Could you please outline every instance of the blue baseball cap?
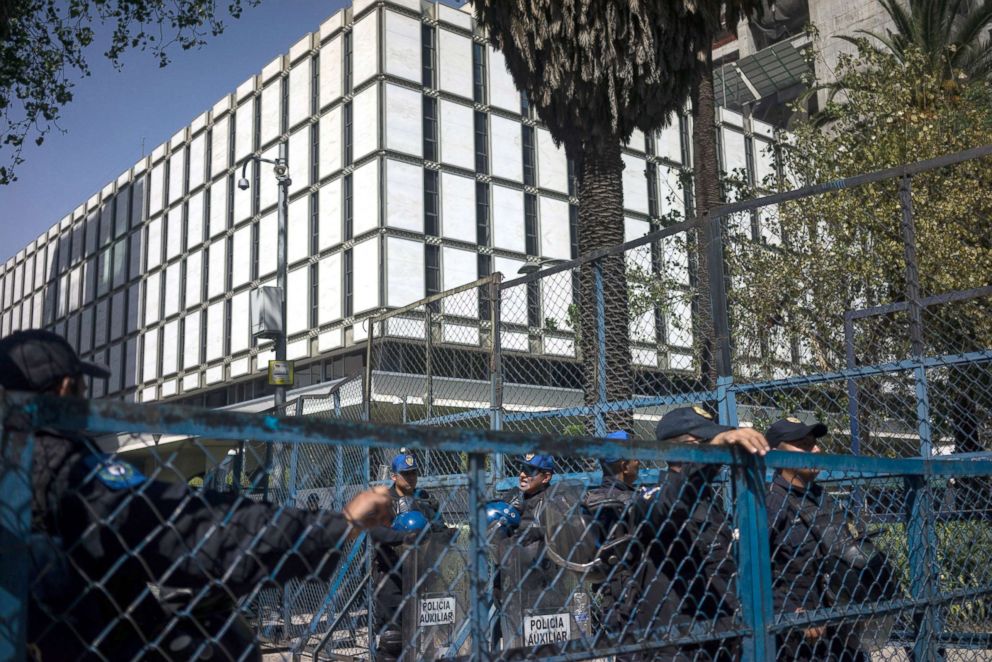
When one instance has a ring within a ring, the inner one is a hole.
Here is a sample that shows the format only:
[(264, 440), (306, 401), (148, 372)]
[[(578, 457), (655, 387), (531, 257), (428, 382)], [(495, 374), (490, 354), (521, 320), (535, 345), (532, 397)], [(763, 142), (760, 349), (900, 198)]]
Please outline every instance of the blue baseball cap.
[(530, 466), (534, 467), (543, 471), (554, 472), (555, 468), (554, 458), (549, 455), (545, 455), (530, 453), (523, 456), (523, 463)]
[[(605, 437), (605, 439), (626, 441), (632, 438), (631, 434), (625, 430), (618, 430), (608, 433)], [(601, 465), (613, 465), (628, 458), (620, 456), (608, 456), (600, 459)]]
[(393, 458), (390, 466), (392, 473), (396, 474), (411, 471), (415, 471), (419, 470), (419, 466), (414, 455), (409, 453), (401, 453)]
[(688, 434), (693, 435), (703, 441), (708, 441), (720, 433), (735, 429), (734, 427), (721, 425), (715, 422), (713, 415), (702, 407), (695, 406), (680, 408), (666, 413), (659, 422), (656, 429), (656, 439), (665, 440)]

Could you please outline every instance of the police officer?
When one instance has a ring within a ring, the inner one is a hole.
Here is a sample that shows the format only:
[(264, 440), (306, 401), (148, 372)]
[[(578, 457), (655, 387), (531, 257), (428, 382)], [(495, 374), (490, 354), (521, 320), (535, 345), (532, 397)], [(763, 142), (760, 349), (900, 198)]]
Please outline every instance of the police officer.
[[(496, 605), (504, 617), (503, 623), (497, 624), (497, 637), (503, 637), (503, 648), (509, 648), (508, 643), (520, 635), (522, 610), (539, 606), (530, 603), (532, 591), (539, 592), (550, 584), (554, 575), (550, 570), (552, 563), (545, 554), (545, 533), (542, 523), (542, 513), (555, 468), (554, 458), (549, 455), (529, 453), (521, 458), (517, 490), (508, 497), (507, 503), (520, 514), (519, 519), (496, 518), (490, 525), (489, 534), (495, 553), (495, 566), (493, 592)], [(522, 649), (512, 653), (504, 653), (504, 659), (526, 659), (532, 651)]]
[[(269, 578), (279, 582), (296, 577), (329, 578), (338, 560), (341, 546), (360, 529), (388, 522), (388, 498), (384, 492), (362, 492), (339, 513), (312, 513), (255, 502), (207, 490), (194, 493), (184, 484), (151, 481), (126, 462), (100, 452), (94, 441), (77, 430), (34, 429), (24, 414), (16, 412), (3, 421), (4, 444), (11, 453), (33, 441), (28, 649), (36, 660), (188, 659), (197, 654), (217, 660), (261, 658), (249, 631), (244, 638), (228, 635), (237, 628), (231, 600), (246, 595)], [(84, 398), (86, 377), (107, 378), (107, 368), (83, 361), (63, 338), (44, 330), (18, 331), (0, 340), (0, 387), (64, 398)], [(156, 594), (162, 586), (186, 590), (192, 612), (218, 592), (227, 599), (228, 611), (216, 620), (170, 615)]]
[[(848, 520), (844, 510), (816, 481), (818, 469), (782, 469), (776, 472), (769, 488), (767, 503), (770, 529), (775, 611), (790, 613), (800, 613), (831, 606), (826, 581), (829, 576), (839, 572), (832, 549), (849, 541)], [(860, 647), (858, 639), (850, 628), (820, 625), (790, 631), (778, 641), (778, 659), (785, 661), (868, 662), (869, 657)], [(818, 440), (827, 433), (827, 427), (820, 421), (808, 426), (796, 417), (788, 417), (772, 424), (765, 433), (771, 448), (793, 452), (819, 453)], [(881, 577), (873, 576), (871, 581), (882, 581)]]
[[(419, 466), (413, 454), (404, 450), (392, 458), (390, 466), (392, 483), (388, 490), (394, 524), (393, 531), (378, 530), (371, 535), (376, 545), (373, 560), (373, 578), (375, 582), (374, 611), (376, 630), (379, 634), (378, 657), (385, 660), (397, 659), (401, 655), (404, 643), (402, 633), (403, 572), (401, 556), (401, 544), (415, 541), (419, 530), (411, 529), (409, 522), (425, 522), (433, 529), (443, 529), (444, 525), (439, 518), (437, 501), (427, 491), (417, 488)], [(418, 512), (424, 518), (409, 516)]]
[[(728, 628), (739, 606), (733, 585), (736, 568), (733, 546), (733, 527), (714, 486), (721, 465), (671, 463), (664, 482), (645, 496), (651, 503), (645, 526), (649, 534), (648, 558), (658, 571), (646, 577), (642, 600), (637, 606), (633, 621), (645, 632), (675, 625), (675, 636), (684, 635), (693, 624), (717, 632)], [(723, 426), (716, 423), (711, 413), (699, 406), (676, 409), (664, 415), (656, 427), (656, 438), (663, 442), (738, 446), (747, 452), (764, 455), (769, 448), (764, 436), (752, 429)], [(734, 660), (736, 645), (722, 640), (708, 643), (661, 649), (661, 659), (676, 660)]]
[[(599, 563), (593, 581), (593, 589), (599, 609), (597, 614), (598, 625), (607, 637), (615, 638), (634, 617), (640, 597), (639, 585), (656, 570), (644, 554), (644, 545), (637, 535), (641, 524), (648, 515), (647, 502), (642, 492), (635, 487), (639, 474), (640, 464), (638, 460), (615, 455), (601, 458), (602, 478), (599, 486), (587, 490), (583, 496), (583, 510), (592, 520), (591, 532), (597, 539), (597, 556)], [(632, 437), (628, 431), (622, 430), (608, 433), (605, 438), (612, 440), (627, 440)], [(635, 640), (632, 636), (627, 638), (627, 642)], [(615, 640), (609, 644), (620, 643)]]

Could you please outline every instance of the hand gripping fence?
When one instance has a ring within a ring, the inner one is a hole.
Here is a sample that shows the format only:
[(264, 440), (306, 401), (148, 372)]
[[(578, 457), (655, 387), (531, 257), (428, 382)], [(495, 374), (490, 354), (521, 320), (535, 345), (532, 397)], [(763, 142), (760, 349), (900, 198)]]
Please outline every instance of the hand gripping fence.
[[(301, 652), (316, 659), (747, 659), (856, 659), (983, 660), (992, 654), (991, 460), (971, 458), (884, 458), (773, 451), (763, 458), (729, 447), (355, 423), (329, 419), (232, 413), (163, 405), (62, 399), (3, 392), (3, 548), (0, 643), (6, 660), (53, 650), (81, 659), (260, 659), (259, 628), (245, 621), (259, 592), (295, 581), (320, 585), (327, 598), (302, 620), (326, 625), (304, 631)], [(424, 488), (414, 496), (418, 512), (442, 512), (416, 530), (374, 529), (350, 540), (336, 515), (247, 498), (252, 489), (222, 492), (196, 486), (184, 472), (189, 454), (163, 449), (137, 468), (123, 462), (126, 451), (99, 455), (96, 447), (154, 442), (152, 435), (180, 435), (186, 449), (217, 458), (217, 445), (244, 441), (378, 453), (404, 447), (417, 459), (434, 452), (466, 456), (465, 501)], [(488, 457), (523, 458), (535, 451), (553, 456), (556, 468), (619, 457), (640, 460), (645, 467), (633, 489), (603, 476), (557, 471), (547, 488), (520, 502), (486, 471)], [(823, 470), (815, 489), (795, 499), (782, 477), (814, 468)], [(356, 571), (363, 577), (347, 592), (342, 585)], [(42, 506), (31, 495), (40, 488), (48, 498)]]

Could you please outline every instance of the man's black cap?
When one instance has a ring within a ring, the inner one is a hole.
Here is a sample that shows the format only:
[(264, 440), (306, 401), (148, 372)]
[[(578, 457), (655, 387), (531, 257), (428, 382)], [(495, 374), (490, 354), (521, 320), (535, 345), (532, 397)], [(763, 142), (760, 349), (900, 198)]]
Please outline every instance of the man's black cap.
[(77, 377), (83, 375), (107, 379), (111, 373), (106, 367), (81, 360), (68, 342), (63, 338), (51, 332), (42, 330), (25, 330), (15, 332), (0, 340), (0, 385), (7, 389), (41, 392), (55, 386), (64, 376)]
[(807, 437), (820, 438), (827, 434), (827, 426), (819, 421), (812, 425), (806, 425), (800, 419), (791, 416), (777, 421), (770, 426), (765, 434), (769, 446), (773, 448), (777, 447), (782, 443), (790, 443)]
[(732, 427), (720, 425), (714, 421), (712, 414), (697, 405), (673, 410), (665, 414), (659, 422), (656, 429), (656, 439), (665, 440), (687, 434), (691, 434), (703, 441), (708, 441), (722, 432), (736, 429)]

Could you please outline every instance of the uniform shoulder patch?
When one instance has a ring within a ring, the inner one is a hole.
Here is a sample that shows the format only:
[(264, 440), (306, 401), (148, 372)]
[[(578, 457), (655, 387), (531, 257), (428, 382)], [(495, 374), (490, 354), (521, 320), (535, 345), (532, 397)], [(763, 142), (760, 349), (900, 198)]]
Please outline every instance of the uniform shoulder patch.
[(707, 411), (698, 405), (694, 405), (692, 408), (694, 412), (698, 415), (711, 420), (713, 418), (712, 414)]
[(525, 461), (529, 462), (535, 457), (535, 453), (529, 453), (524, 456)]
[(145, 482), (146, 478), (137, 468), (126, 462), (104, 454), (94, 454), (87, 456), (84, 462), (91, 470), (95, 470), (96, 478), (107, 487), (112, 490), (118, 490), (132, 488)]
[(785, 418), (785, 420), (791, 423), (795, 423), (796, 424), (801, 423), (800, 419), (794, 416), (790, 416)]

